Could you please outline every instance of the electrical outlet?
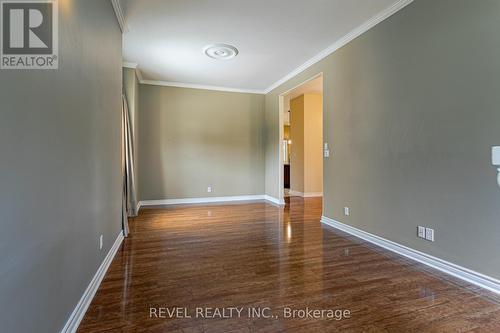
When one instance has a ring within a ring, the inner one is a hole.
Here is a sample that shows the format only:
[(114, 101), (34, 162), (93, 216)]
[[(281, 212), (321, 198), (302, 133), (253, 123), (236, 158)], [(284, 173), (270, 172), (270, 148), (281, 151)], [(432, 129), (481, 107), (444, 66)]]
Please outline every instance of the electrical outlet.
[(425, 228), (425, 239), (429, 240), (430, 241), (434, 242), (434, 229), (429, 228)]
[(207, 188), (207, 192), (210, 193), (212, 192), (212, 186), (208, 186)]
[(99, 240), (99, 250), (102, 250), (103, 246), (103, 235), (100, 235)]
[(344, 207), (344, 214), (345, 216), (349, 216), (350, 214), (349, 207)]
[(324, 157), (327, 158), (330, 156), (330, 151), (328, 150), (324, 150)]
[(418, 226), (417, 229), (417, 234), (419, 238), (425, 238), (426, 236), (426, 232), (425, 227), (421, 226)]

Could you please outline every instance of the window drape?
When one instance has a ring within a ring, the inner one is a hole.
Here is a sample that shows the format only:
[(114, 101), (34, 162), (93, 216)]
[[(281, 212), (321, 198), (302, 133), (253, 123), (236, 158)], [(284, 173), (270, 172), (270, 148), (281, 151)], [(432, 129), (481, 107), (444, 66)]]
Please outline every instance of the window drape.
[(134, 173), (134, 150), (132, 130), (132, 125), (130, 121), (130, 116), (127, 101), (125, 96), (122, 96), (122, 159), (123, 181), (122, 219), (122, 224), (124, 236), (128, 236), (129, 232), (128, 217), (132, 217), (137, 215), (137, 206), (136, 191)]

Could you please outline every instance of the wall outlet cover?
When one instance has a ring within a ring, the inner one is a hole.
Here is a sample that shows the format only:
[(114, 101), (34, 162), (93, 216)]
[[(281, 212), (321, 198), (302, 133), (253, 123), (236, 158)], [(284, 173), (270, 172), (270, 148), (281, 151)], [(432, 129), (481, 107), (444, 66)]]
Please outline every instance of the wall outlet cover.
[(103, 246), (103, 235), (100, 235), (99, 240), (99, 250), (102, 250)]
[(210, 186), (207, 187), (207, 192), (210, 193), (212, 192), (212, 187)]
[(349, 207), (344, 207), (344, 214), (345, 216), (349, 216), (350, 214)]
[(429, 228), (425, 228), (425, 239), (429, 240), (430, 241), (434, 242), (434, 229)]

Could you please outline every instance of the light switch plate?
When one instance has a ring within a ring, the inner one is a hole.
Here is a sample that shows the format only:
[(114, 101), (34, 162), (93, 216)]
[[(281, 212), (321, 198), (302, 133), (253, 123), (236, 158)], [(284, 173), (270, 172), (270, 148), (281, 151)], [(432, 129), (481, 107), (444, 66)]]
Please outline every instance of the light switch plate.
[(426, 232), (425, 227), (421, 226), (418, 226), (417, 229), (417, 234), (419, 238), (424, 238), (424, 240), (426, 236)]
[(434, 229), (429, 228), (425, 228), (425, 239), (429, 240), (430, 241), (434, 242)]
[(349, 207), (344, 207), (344, 214), (345, 216), (349, 216), (350, 214)]
[(496, 146), (492, 147), (492, 164), (496, 166), (500, 166), (500, 146)]

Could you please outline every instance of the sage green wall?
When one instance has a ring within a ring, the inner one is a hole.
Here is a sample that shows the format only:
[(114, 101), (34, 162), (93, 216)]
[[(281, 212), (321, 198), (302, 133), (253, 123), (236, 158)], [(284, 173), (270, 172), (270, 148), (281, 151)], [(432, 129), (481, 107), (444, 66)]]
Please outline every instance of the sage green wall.
[[(173, 199), (198, 197), (264, 194), (263, 115), (264, 95), (157, 86), (140, 84), (139, 157), (140, 171), (139, 175), (141, 200)], [(213, 186), (213, 193), (207, 193), (207, 186)]]
[[(2, 332), (55, 333), (62, 329), (121, 230), (121, 105), (121, 33), (110, 1), (94, 0), (59, 0), (59, 70), (0, 70), (0, 254), (0, 320)], [(104, 247), (99, 251), (99, 237), (104, 234)]]
[[(491, 166), (490, 148), (500, 144), (500, 37), (500, 2), (495, 0), (417, 0), (402, 10), (268, 94), (265, 99), (266, 157), (266, 194), (277, 197), (278, 157), (278, 95), (320, 72), (324, 74), (324, 141), (329, 143), (334, 155), (324, 160), (324, 215), (385, 238), (494, 277), (500, 278), (498, 255), (500, 251), (500, 190), (496, 183), (496, 168)], [(437, 240), (433, 243), (415, 237), (417, 224), (434, 227)], [(343, 216), (343, 206), (351, 207), (350, 217)]]
[[(123, 92), (126, 97), (129, 109), (130, 116), (130, 120), (132, 125), (132, 134), (134, 146), (134, 174), (135, 186), (138, 194), (140, 185), (138, 180), (139, 170), (139, 145), (138, 143), (139, 137), (138, 133), (139, 129), (139, 81), (137, 77), (135, 69), (123, 67)], [(138, 202), (141, 198), (137, 196)]]

